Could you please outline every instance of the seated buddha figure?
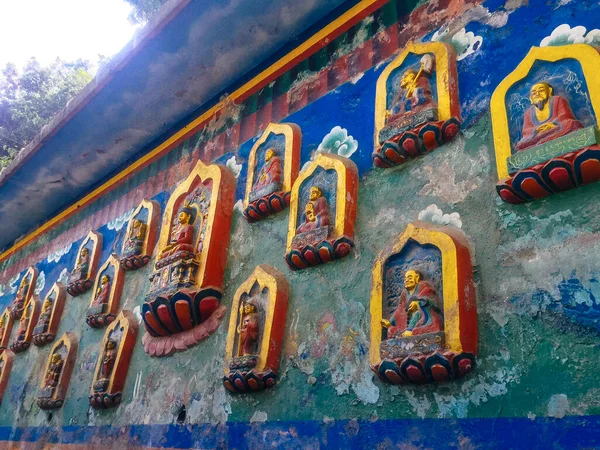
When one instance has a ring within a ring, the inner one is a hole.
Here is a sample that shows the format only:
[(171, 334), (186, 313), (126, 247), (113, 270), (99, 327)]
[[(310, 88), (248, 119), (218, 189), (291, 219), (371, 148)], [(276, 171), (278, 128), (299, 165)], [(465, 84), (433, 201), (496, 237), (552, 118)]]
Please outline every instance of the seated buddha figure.
[(102, 361), (102, 364), (100, 372), (100, 380), (106, 380), (110, 379), (115, 364), (118, 351), (117, 346), (117, 341), (112, 339), (108, 339), (106, 343), (105, 350)]
[(270, 148), (265, 152), (264, 163), (259, 173), (256, 181), (253, 187), (253, 191), (257, 191), (266, 187), (274, 183), (281, 183), (282, 166), (281, 159), (274, 148)]
[(437, 108), (437, 105), (433, 97), (431, 85), (429, 79), (433, 71), (434, 60), (427, 54), (422, 60), (420, 69), (417, 71), (413, 69), (407, 69), (400, 79), (396, 88), (396, 94), (392, 100), (390, 110), (386, 112), (387, 119), (386, 123), (391, 124), (409, 115), (413, 115), (427, 108)]
[(22, 280), (20, 284), (18, 289), (17, 294), (13, 302), (13, 309), (19, 311), (17, 310), (22, 310), (26, 300), (26, 296), (29, 288), (29, 279), (26, 275)]
[(322, 190), (318, 186), (314, 186), (310, 189), (309, 200), (305, 207), (305, 211), (302, 217), (302, 223), (296, 228), (296, 234), (305, 233), (322, 227), (329, 226), (329, 209), (327, 201), (323, 194)]
[(69, 281), (77, 281), (82, 280), (87, 278), (89, 267), (89, 249), (85, 247), (81, 249), (81, 250), (75, 266), (70, 275)]
[(109, 275), (104, 274), (101, 278), (101, 286), (99, 286), (95, 294), (94, 301), (93, 299), (91, 307), (96, 307), (107, 304), (109, 300), (110, 296), (111, 286), (110, 279)]
[(64, 363), (62, 356), (58, 353), (53, 354), (44, 379), (44, 389), (54, 389), (57, 387), (60, 376)]
[(562, 96), (554, 95), (554, 90), (552, 86), (546, 82), (541, 82), (533, 85), (531, 89), (529, 98), (531, 105), (525, 112), (523, 119), (522, 138), (516, 145), (517, 150), (521, 151), (551, 141), (559, 137), (564, 136), (574, 131), (583, 128), (583, 124), (576, 119), (572, 111), (568, 100)]
[(134, 219), (130, 230), (126, 238), (125, 243), (123, 248), (125, 253), (140, 253), (143, 245), (146, 234), (147, 225), (138, 219)]
[(20, 342), (25, 340), (30, 319), (32, 312), (31, 307), (24, 310), (24, 312), (20, 320), (16, 338), (16, 342)]
[(239, 352), (238, 356), (242, 356), (255, 355), (258, 350), (258, 343), (260, 335), (260, 317), (252, 300), (243, 303), (239, 310), (242, 317), (241, 322), (237, 329), (239, 336)]
[(196, 216), (196, 211), (188, 205), (185, 204), (179, 211), (176, 224), (172, 228), (168, 245), (163, 248), (160, 257), (162, 259), (174, 255), (179, 252), (183, 251), (190, 252), (194, 252), (194, 228), (193, 224)]
[(52, 298), (46, 298), (43, 304), (42, 311), (38, 320), (38, 324), (36, 326), (35, 332), (42, 332), (40, 333), (47, 332), (50, 321), (52, 313)]
[(424, 279), (420, 272), (414, 269), (410, 269), (405, 272), (404, 288), (401, 294), (396, 309), (389, 320), (383, 319), (381, 321), (382, 326), (388, 330), (388, 338), (397, 337), (403, 337), (443, 331), (443, 320), (442, 313), (438, 305), (439, 303), (437, 294), (432, 284)]

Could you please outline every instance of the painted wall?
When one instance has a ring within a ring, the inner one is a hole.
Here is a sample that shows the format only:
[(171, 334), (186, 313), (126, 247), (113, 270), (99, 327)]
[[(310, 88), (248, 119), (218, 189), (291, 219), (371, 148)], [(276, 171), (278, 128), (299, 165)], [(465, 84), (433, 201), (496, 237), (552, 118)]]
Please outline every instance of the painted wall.
[[(461, 136), (432, 153), (392, 170), (373, 170), (372, 165), (375, 82), (389, 59), (345, 79), (343, 83), (284, 118), (303, 128), (302, 165), (322, 149), (348, 155), (358, 166), (361, 174), (354, 250), (350, 256), (334, 263), (293, 273), (284, 262), (288, 212), (250, 226), (242, 217), (240, 200), (245, 187), (248, 153), (258, 136), (215, 158), (235, 171), (238, 184), (222, 304), (230, 308), (233, 293), (259, 263), (276, 266), (291, 282), (291, 296), (278, 386), (259, 394), (232, 397), (221, 385), (227, 324), (198, 346), (168, 358), (150, 359), (143, 351), (139, 334), (120, 407), (99, 412), (90, 408), (87, 399), (103, 331), (90, 329), (83, 318), (92, 293), (68, 299), (59, 332), (75, 331), (81, 340), (66, 405), (51, 414), (41, 411), (34, 402), (48, 348), (33, 347), (17, 356), (0, 412), (0, 439), (57, 443), (123, 446), (229, 448), (320, 448), (414, 447), (507, 448), (592, 447), (600, 445), (597, 372), (600, 368), (599, 220), (597, 210), (598, 183), (521, 206), (504, 204), (495, 193), (495, 160), (488, 107), (492, 91), (534, 44), (583, 41), (600, 45), (600, 31), (594, 29), (600, 6), (593, 0), (451, 2), (432, 0), (402, 19), (397, 41), (443, 39), (454, 44), (459, 55), (458, 76), (464, 126)], [(439, 223), (447, 219), (468, 234), (475, 253), (480, 345), (477, 369), (462, 380), (440, 385), (393, 387), (377, 381), (368, 366), (371, 270), (376, 257), (417, 217)], [(211, 154), (201, 132), (174, 150), (161, 168), (120, 191), (131, 207), (145, 194), (164, 206), (170, 193), (197, 159)], [(80, 239), (73, 242), (75, 227), (92, 227), (100, 215), (82, 211), (81, 216), (67, 221), (58, 232), (40, 237), (37, 249), (55, 248), (37, 260), (41, 296), (73, 266)], [(119, 247), (129, 215), (114, 205), (111, 219), (95, 226), (104, 236), (101, 262)], [(120, 307), (139, 313), (152, 268), (127, 273)], [(25, 254), (3, 263), (2, 308), (11, 302), (20, 277), (27, 268)], [(187, 409), (184, 424), (175, 423), (182, 406)], [(356, 48), (369, 46), (366, 38)]]

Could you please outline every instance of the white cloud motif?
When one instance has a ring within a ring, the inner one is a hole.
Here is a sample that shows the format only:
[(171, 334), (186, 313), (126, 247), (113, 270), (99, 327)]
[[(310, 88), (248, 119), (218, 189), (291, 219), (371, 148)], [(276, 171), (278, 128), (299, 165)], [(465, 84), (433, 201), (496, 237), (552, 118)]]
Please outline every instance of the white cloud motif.
[(462, 222), (459, 213), (455, 212), (448, 214), (443, 214), (442, 210), (435, 205), (436, 204), (431, 204), (425, 209), (418, 213), (418, 220), (428, 221), (436, 224), (445, 225), (450, 225), (454, 226), (458, 228), (462, 228)]
[(134, 209), (131, 209), (131, 210), (114, 219), (109, 222), (108, 221), (107, 228), (110, 230), (114, 230), (118, 231), (128, 222), (131, 217), (133, 213)]
[(44, 289), (45, 285), (45, 272), (41, 271), (38, 276), (35, 287), (34, 292), (38, 296), (43, 289)]
[(237, 164), (236, 156), (234, 155), (227, 160), (226, 165), (232, 172), (236, 178), (238, 178), (241, 172), (242, 166), (242, 164)]
[(447, 42), (451, 44), (455, 49), (458, 61), (460, 61), (480, 50), (483, 42), (483, 36), (477, 36), (472, 32), (467, 32), (465, 28), (463, 28), (450, 37), (448, 28), (442, 28), (435, 32), (431, 39), (432, 41)]
[(73, 243), (71, 243), (66, 246), (48, 255), (47, 259), (48, 263), (57, 262), (65, 255), (71, 250), (72, 246)]
[(331, 130), (323, 139), (317, 148), (316, 153), (336, 153), (341, 156), (349, 158), (358, 148), (358, 141), (353, 138), (353, 136), (349, 135), (347, 129), (336, 126), (331, 129)]
[(64, 268), (61, 272), (58, 278), (57, 282), (67, 285), (68, 284), (68, 280), (69, 272), (67, 268)]
[(18, 286), (17, 281), (18, 283), (20, 275), (18, 274), (16, 274), (9, 282), (10, 288), (10, 292), (14, 294), (15, 293), (17, 292)]
[(543, 39), (540, 44), (541, 47), (552, 46), (556, 46), (585, 43), (592, 45), (600, 45), (600, 30), (596, 29), (590, 31), (586, 33), (587, 29), (583, 26), (576, 26), (572, 28), (567, 24), (561, 24), (553, 30), (551, 34)]

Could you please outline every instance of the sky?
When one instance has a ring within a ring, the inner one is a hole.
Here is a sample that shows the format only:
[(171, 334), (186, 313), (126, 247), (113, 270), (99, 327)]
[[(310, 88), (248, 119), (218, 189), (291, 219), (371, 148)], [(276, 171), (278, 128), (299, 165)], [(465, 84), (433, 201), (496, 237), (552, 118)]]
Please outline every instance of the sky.
[(132, 25), (127, 19), (132, 7), (123, 0), (0, 0), (0, 68), (10, 61), (20, 67), (33, 55), (42, 65), (47, 65), (58, 57), (68, 61), (80, 58), (96, 63), (99, 55), (110, 56), (115, 54), (132, 38), (137, 26)]

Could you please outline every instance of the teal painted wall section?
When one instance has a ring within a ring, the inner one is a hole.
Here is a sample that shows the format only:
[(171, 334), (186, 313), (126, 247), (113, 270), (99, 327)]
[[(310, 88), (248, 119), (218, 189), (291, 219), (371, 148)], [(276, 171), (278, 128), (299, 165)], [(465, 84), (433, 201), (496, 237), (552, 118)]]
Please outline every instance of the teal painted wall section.
[[(115, 445), (147, 445), (155, 447), (258, 448), (275, 445), (285, 448), (388, 448), (397, 445), (431, 448), (548, 448), (546, 444), (596, 446), (599, 411), (597, 375), (600, 358), (600, 299), (598, 183), (523, 205), (504, 204), (496, 193), (496, 167), (488, 105), (492, 90), (526, 52), (568, 18), (571, 26), (585, 24), (592, 12), (600, 13), (600, 6), (588, 1), (513, 7), (492, 1), (470, 7), (467, 17), (447, 18), (450, 26), (460, 24), (484, 39), (480, 49), (458, 62), (464, 129), (458, 138), (431, 153), (390, 170), (371, 170), (374, 84), (384, 64), (369, 69), (286, 118), (303, 128), (302, 163), (307, 162), (322, 138), (336, 125), (343, 126), (358, 142), (358, 150), (351, 156), (361, 171), (354, 251), (337, 262), (297, 272), (290, 271), (284, 260), (288, 223), (288, 211), (251, 225), (244, 220), (239, 200), (234, 211), (222, 303), (229, 311), (216, 333), (187, 351), (165, 358), (150, 358), (143, 352), (140, 329), (120, 407), (101, 412), (90, 408), (87, 399), (103, 332), (88, 328), (83, 317), (92, 293), (68, 299), (59, 332), (74, 331), (80, 338), (79, 351), (65, 406), (49, 414), (36, 407), (35, 396), (49, 348), (34, 347), (17, 356), (0, 412), (0, 438), (44, 442)], [(473, 249), (478, 297), (479, 353), (475, 370), (463, 379), (443, 384), (392, 387), (377, 380), (368, 365), (371, 273), (375, 259), (431, 204), (447, 214), (457, 212)], [(270, 264), (282, 272), (290, 282), (291, 290), (278, 386), (258, 394), (231, 396), (222, 385), (227, 326), (233, 294), (259, 264)], [(127, 274), (120, 306), (137, 314), (149, 285), (150, 266)], [(43, 295), (66, 266), (71, 268), (78, 243), (56, 261), (39, 263), (46, 271)], [(217, 160), (242, 165), (238, 177), (238, 196), (245, 185), (246, 159), (255, 137)], [(103, 261), (122, 238), (124, 219), (100, 228), (105, 236)], [(519, 26), (537, 19), (539, 23), (535, 38), (521, 34), (517, 43), (512, 37)], [(171, 166), (192, 157), (194, 151), (188, 142), (167, 164)], [(164, 206), (169, 194), (185, 174), (181, 173), (156, 199)], [(517, 57), (494, 60), (493, 52), (508, 53), (500, 45), (512, 46)], [(9, 280), (4, 279), (2, 302), (12, 299)], [(184, 425), (164, 426), (175, 423), (182, 406), (187, 410)], [(411, 15), (406, 27), (417, 25)], [(419, 36), (430, 39), (433, 29)]]

